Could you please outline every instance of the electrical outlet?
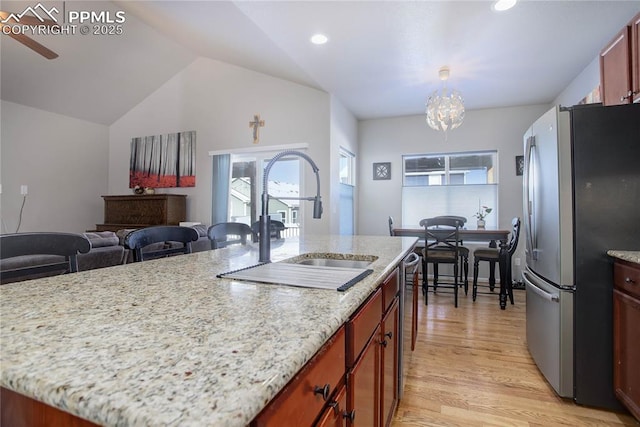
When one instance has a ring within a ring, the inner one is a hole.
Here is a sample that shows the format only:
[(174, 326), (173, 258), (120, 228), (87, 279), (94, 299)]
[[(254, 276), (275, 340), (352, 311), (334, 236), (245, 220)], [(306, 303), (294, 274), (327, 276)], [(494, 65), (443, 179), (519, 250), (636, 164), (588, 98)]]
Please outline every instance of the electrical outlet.
[(520, 266), (521, 264), (521, 260), (520, 258), (516, 258), (514, 259), (514, 263), (516, 266)]
[(21, 185), (20, 189), (21, 195), (27, 195), (28, 193), (28, 186), (26, 185)]

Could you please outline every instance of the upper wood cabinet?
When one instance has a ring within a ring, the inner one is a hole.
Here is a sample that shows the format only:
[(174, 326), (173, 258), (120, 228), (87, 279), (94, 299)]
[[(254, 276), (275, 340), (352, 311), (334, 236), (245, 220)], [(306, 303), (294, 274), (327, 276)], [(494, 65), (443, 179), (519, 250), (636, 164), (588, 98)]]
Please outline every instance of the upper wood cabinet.
[(604, 105), (611, 105), (626, 104), (640, 101), (640, 45), (639, 41), (640, 13), (633, 18), (631, 22), (620, 31), (602, 50), (600, 54), (600, 73), (602, 101)]
[(633, 102), (640, 102), (640, 13), (634, 17), (631, 23), (632, 58), (632, 82)]

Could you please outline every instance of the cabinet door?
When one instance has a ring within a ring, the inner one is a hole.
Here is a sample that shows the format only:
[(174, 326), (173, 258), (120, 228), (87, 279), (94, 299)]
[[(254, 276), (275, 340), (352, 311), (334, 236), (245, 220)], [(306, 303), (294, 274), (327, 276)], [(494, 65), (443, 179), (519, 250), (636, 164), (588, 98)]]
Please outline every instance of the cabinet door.
[(382, 349), (381, 362), (381, 420), (383, 426), (390, 425), (397, 402), (398, 382), (398, 346), (399, 318), (398, 301), (396, 300), (382, 321), (381, 338)]
[(640, 102), (640, 13), (633, 18), (631, 25), (631, 38), (632, 36), (631, 44), (632, 68), (631, 72), (632, 74), (632, 82), (633, 102)]
[(343, 385), (338, 391), (321, 416), (316, 425), (316, 427), (346, 427), (347, 423), (347, 418), (349, 417), (349, 413), (347, 409), (347, 399), (346, 386)]
[(348, 410), (354, 413), (354, 422), (351, 423), (352, 426), (373, 427), (379, 426), (379, 396), (380, 374), (380, 346), (379, 342), (380, 330), (380, 326), (378, 326), (373, 335), (365, 347), (358, 361), (351, 371), (348, 384)]
[(613, 297), (614, 314), (614, 390), (616, 395), (637, 419), (640, 419), (640, 327), (640, 300), (632, 297), (615, 289)]
[(604, 105), (614, 105), (631, 103), (631, 99), (629, 96), (631, 89), (631, 41), (630, 26), (625, 26), (623, 30), (601, 51), (600, 58), (600, 71), (602, 99)]

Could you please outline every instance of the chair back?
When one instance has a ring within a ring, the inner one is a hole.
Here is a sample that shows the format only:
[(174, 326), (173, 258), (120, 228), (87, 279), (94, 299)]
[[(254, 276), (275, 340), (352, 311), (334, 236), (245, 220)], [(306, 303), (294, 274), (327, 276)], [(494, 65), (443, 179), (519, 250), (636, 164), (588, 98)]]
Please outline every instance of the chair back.
[(0, 271), (0, 281), (11, 279), (24, 278), (28, 276), (45, 276), (52, 272), (69, 273), (78, 271), (77, 254), (82, 253), (88, 253), (91, 248), (91, 244), (87, 238), (79, 234), (51, 232), (35, 232), (29, 233), (4, 234), (0, 236), (0, 259), (4, 260), (16, 257), (30, 255), (51, 255), (64, 257), (64, 261), (44, 257), (44, 263), (25, 267), (11, 268)]
[(427, 252), (436, 251), (442, 251), (451, 252), (451, 256), (454, 262), (458, 259), (460, 243), (459, 233), (459, 229), (463, 226), (463, 222), (459, 219), (450, 217), (435, 217), (421, 220), (419, 224), (425, 228), (425, 248)]
[(461, 226), (462, 228), (467, 221), (467, 217), (448, 215), (444, 215), (446, 216), (438, 216), (434, 218), (439, 218), (452, 219), (457, 220), (461, 222)]
[[(275, 220), (271, 219), (270, 222), (270, 237), (273, 239), (282, 239), (282, 231), (284, 231), (286, 227), (282, 221)], [(252, 224), (251, 228), (253, 235), (254, 242), (257, 242), (260, 231), (260, 223), (261, 222), (257, 221)]]
[(211, 249), (216, 249), (225, 247), (232, 244), (241, 244), (245, 245), (247, 242), (247, 236), (254, 234), (250, 226), (246, 224), (237, 222), (225, 222), (212, 225), (208, 230), (208, 237), (211, 242)]
[(389, 216), (388, 219), (389, 230), (390, 236), (395, 236), (395, 234), (393, 224), (393, 217), (391, 216)]
[[(124, 242), (126, 247), (133, 251), (133, 261), (137, 262), (164, 257), (177, 254), (187, 254), (192, 252), (191, 242), (199, 240), (198, 232), (193, 227), (173, 226), (153, 226), (131, 231), (125, 238)], [(155, 243), (166, 243), (161, 249), (148, 250), (143, 252), (143, 248)], [(182, 243), (182, 246), (175, 247), (170, 242)]]
[(509, 241), (507, 246), (507, 250), (510, 256), (513, 255), (517, 247), (519, 240), (519, 234), (521, 226), (521, 222), (519, 217), (514, 217), (512, 220), (512, 230)]

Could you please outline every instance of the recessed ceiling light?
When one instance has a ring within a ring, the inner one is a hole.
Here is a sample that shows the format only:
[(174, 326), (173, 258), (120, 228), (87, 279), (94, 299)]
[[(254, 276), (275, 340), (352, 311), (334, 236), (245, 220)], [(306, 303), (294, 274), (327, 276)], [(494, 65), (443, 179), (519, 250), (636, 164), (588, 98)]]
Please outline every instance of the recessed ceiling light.
[(328, 42), (328, 37), (323, 34), (315, 34), (310, 39), (313, 44), (320, 45), (324, 44)]
[(493, 5), (493, 9), (496, 11), (505, 11), (510, 9), (515, 6), (517, 0), (497, 0)]

